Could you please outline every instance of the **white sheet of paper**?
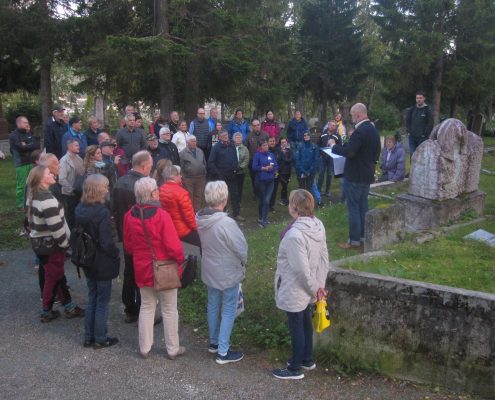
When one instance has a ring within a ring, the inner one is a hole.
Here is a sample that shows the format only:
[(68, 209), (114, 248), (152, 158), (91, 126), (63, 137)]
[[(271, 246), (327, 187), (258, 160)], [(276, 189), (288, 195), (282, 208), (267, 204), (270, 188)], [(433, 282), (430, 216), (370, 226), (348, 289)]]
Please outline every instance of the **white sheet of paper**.
[(325, 148), (321, 148), (320, 150), (331, 157), (333, 157), (332, 158), (334, 162), (334, 175), (342, 175), (344, 171), (345, 162), (346, 158), (342, 156), (332, 153), (331, 149), (332, 148), (329, 147)]

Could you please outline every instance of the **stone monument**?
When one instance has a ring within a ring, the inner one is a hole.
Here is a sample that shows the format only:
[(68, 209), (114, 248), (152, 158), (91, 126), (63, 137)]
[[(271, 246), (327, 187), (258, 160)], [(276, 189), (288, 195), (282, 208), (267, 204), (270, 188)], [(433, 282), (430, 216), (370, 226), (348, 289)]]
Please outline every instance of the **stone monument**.
[(406, 229), (412, 231), (427, 229), (446, 224), (457, 219), (464, 213), (472, 211), (479, 215), (483, 214), (486, 193), (478, 191), (479, 178), (483, 151), (483, 143), (481, 138), (473, 132), (468, 131), (463, 123), (456, 119), (447, 119), (435, 127), (431, 134), (429, 139), (420, 145), (412, 156), (411, 165), (409, 193), (398, 196), (398, 202), (405, 207), (405, 221)]

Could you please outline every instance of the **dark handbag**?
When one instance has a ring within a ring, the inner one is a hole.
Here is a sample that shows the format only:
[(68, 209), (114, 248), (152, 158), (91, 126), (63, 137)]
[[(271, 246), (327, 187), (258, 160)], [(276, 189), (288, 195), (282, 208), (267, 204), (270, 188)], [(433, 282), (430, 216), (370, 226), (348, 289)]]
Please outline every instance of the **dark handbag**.
[(32, 247), (35, 254), (40, 255), (50, 255), (59, 249), (56, 242), (52, 236), (44, 236), (40, 237), (30, 238)]
[(153, 272), (154, 278), (154, 290), (159, 291), (181, 288), (181, 282), (179, 278), (177, 261), (171, 260), (157, 260), (151, 242), (148, 232), (145, 225), (143, 211), (140, 207), (140, 216), (145, 236), (152, 255)]
[(184, 263), (183, 262), (182, 269), (183, 271), (181, 281), (181, 288), (185, 288), (193, 282), (196, 277), (197, 271), (197, 257), (195, 256), (189, 255)]

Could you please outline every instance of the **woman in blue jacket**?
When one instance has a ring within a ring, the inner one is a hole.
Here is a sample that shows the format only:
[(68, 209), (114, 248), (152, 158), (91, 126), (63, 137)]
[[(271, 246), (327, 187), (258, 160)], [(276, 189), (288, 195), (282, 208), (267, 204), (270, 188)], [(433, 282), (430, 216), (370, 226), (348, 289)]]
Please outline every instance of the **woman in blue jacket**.
[(276, 156), (272, 153), (268, 151), (269, 148), (267, 139), (262, 139), (260, 146), (253, 159), (252, 169), (256, 174), (255, 183), (259, 200), (259, 217), (258, 222), (260, 227), (265, 228), (269, 223), (267, 218), (270, 200), (273, 191), (275, 174), (278, 170), (278, 166)]

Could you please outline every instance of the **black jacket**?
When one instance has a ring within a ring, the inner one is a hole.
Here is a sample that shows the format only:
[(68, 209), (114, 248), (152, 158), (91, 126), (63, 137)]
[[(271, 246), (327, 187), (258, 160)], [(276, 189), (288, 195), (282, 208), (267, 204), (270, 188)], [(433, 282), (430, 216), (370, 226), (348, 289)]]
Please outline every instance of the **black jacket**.
[(19, 129), (15, 129), (9, 136), (10, 151), (13, 156), (14, 160), (15, 166), (18, 167), (26, 165), (31, 164), (31, 154), (33, 150), (40, 149), (40, 142), (39, 138), (31, 133), (24, 130)]
[(119, 241), (122, 241), (123, 235), (123, 221), (126, 213), (136, 202), (134, 191), (134, 186), (137, 180), (141, 179), (144, 175), (131, 169), (127, 174), (119, 178), (114, 186), (112, 198), (113, 200), (113, 213), (115, 220), (117, 233), (118, 235)]
[(222, 142), (218, 142), (212, 147), (208, 162), (208, 171), (214, 179), (234, 179), (238, 164), (237, 153), (234, 145), (230, 141), (226, 146)]
[(76, 226), (81, 224), (87, 226), (92, 226), (88, 229), (94, 235), (94, 239), (97, 241), (96, 250), (96, 256), (92, 267), (84, 270), (86, 276), (99, 281), (114, 279), (119, 275), (120, 265), (120, 258), (118, 249), (115, 244), (112, 235), (111, 213), (105, 205), (101, 204), (88, 205), (81, 203), (75, 208), (75, 220)]
[[(329, 133), (327, 129), (321, 136), (318, 144), (320, 148), (324, 148), (329, 147), (328, 144), (329, 139), (331, 139), (331, 138), (335, 140), (336, 144), (342, 145), (342, 140), (340, 136), (337, 132), (333, 133)], [(329, 158), (330, 158), (330, 156), (322, 151), (320, 151), (320, 157)]]
[(91, 128), (88, 128), (85, 132), (86, 137), (88, 146), (91, 145), (98, 145), (98, 141), (97, 138), (99, 134), (100, 132), (101, 134), (101, 129), (97, 128), (96, 134)]
[(174, 165), (180, 166), (180, 161), (179, 154), (178, 150), (176, 146), (173, 142), (169, 141), (170, 142), (164, 143), (160, 142), (158, 146), (160, 156), (160, 159), (166, 159), (170, 160), (173, 164)]
[(53, 153), (59, 159), (63, 156), (62, 151), (62, 138), (68, 129), (67, 125), (60, 121), (56, 121), (52, 119), (45, 127), (44, 132), (44, 144), (47, 153)]
[(279, 166), (278, 172), (279, 174), (290, 175), (291, 173), (292, 166), (293, 162), (292, 152), (290, 148), (287, 148), (286, 152), (283, 152), (280, 146), (278, 145), (275, 150), (275, 155), (277, 160), (278, 168)]
[(429, 137), (430, 134), (433, 128), (433, 115), (429, 106), (425, 105), (426, 106), (420, 108), (416, 106), (411, 107), (408, 111), (406, 117), (406, 124), (407, 132), (414, 137)]
[(381, 147), (379, 135), (372, 123), (368, 120), (361, 123), (354, 132), (347, 143), (342, 146), (337, 144), (331, 149), (333, 153), (346, 157), (344, 172), (344, 178), (350, 182), (359, 183), (370, 184), (374, 182), (375, 167), (380, 155)]

